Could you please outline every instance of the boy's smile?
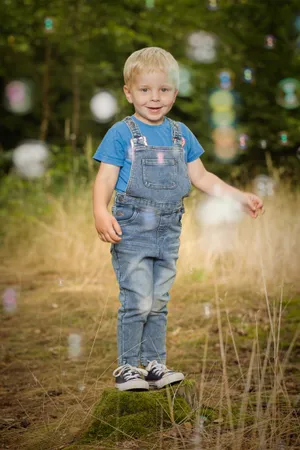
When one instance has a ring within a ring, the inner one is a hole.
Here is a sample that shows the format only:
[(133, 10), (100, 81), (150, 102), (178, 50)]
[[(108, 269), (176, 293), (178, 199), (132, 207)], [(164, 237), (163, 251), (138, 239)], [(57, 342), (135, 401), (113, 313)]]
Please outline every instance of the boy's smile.
[(136, 75), (135, 76), (134, 80), (130, 86), (124, 85), (124, 92), (128, 101), (134, 105), (136, 117), (145, 123), (152, 125), (157, 125), (162, 123), (166, 114), (170, 111), (175, 101), (178, 91), (170, 79), (167, 73), (160, 71), (155, 72), (143, 72)]

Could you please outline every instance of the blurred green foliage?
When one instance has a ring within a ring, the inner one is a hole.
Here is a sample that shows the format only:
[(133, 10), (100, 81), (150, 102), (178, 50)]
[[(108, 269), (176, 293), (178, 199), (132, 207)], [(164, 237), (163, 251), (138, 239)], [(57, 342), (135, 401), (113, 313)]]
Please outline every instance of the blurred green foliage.
[[(298, 0), (283, 2), (259, 2), (255, 0), (218, 0), (219, 7), (215, 12), (208, 9), (206, 0), (155, 0), (153, 8), (147, 8), (147, 2), (142, 0), (106, 0), (99, 2), (95, 0), (53, 0), (50, 4), (44, 0), (3, 0), (0, 4), (1, 27), (0, 48), (2, 63), (0, 67), (0, 87), (3, 91), (5, 84), (13, 79), (27, 78), (34, 82), (34, 108), (30, 113), (20, 116), (7, 112), (2, 104), (0, 108), (0, 170), (2, 175), (8, 173), (11, 167), (11, 150), (24, 139), (39, 139), (46, 105), (49, 111), (45, 140), (49, 143), (54, 160), (47, 177), (54, 177), (58, 184), (76, 163), (82, 170), (82, 175), (89, 173), (82, 161), (87, 136), (93, 136), (93, 151), (97, 147), (109, 127), (132, 111), (123, 94), (123, 66), (126, 59), (132, 52), (146, 46), (160, 46), (170, 51), (180, 63), (188, 67), (192, 72), (193, 94), (189, 97), (178, 97), (170, 116), (185, 123), (195, 134), (206, 151), (203, 160), (210, 170), (225, 178), (245, 183), (256, 173), (266, 169), (265, 152), (271, 153), (275, 166), (284, 168), (281, 175), (298, 179), (300, 163), (295, 150), (300, 144), (300, 109), (286, 110), (275, 102), (278, 81), (288, 77), (300, 77), (300, 50), (295, 43), (300, 32), (295, 28), (295, 18), (300, 9)], [(214, 160), (209, 119), (208, 92), (218, 86), (217, 72), (224, 68), (229, 69), (235, 74), (234, 88), (242, 100), (237, 127), (249, 135), (249, 147), (234, 164), (223, 164)], [(218, 38), (218, 58), (213, 64), (203, 64), (191, 60), (186, 56), (187, 35), (198, 30), (213, 32)], [(93, 121), (88, 102), (98, 89), (109, 89), (117, 98), (120, 110), (111, 122), (102, 124)], [(255, 84), (244, 84), (242, 76), (244, 66), (255, 70)], [(276, 36), (276, 47), (272, 50), (264, 48), (264, 41), (267, 34)], [(277, 135), (284, 130), (288, 134), (288, 145), (283, 148)], [(53, 32), (45, 32), (44, 20), (48, 17), (53, 18)], [(261, 138), (268, 142), (266, 150), (258, 146)], [(77, 134), (72, 142), (69, 135), (73, 133)], [(70, 133), (65, 133), (69, 123)]]

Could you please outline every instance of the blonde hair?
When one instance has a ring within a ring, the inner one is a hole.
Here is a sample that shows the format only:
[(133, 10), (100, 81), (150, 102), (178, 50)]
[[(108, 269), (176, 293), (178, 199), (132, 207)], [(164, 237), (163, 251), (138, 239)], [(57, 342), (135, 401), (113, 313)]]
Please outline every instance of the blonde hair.
[(148, 47), (140, 50), (136, 51), (129, 56), (125, 63), (123, 72), (124, 76), (124, 81), (126, 85), (130, 85), (135, 75), (141, 73), (142, 71), (153, 72), (160, 70), (167, 73), (177, 89), (179, 85), (179, 67), (177, 62), (173, 56), (168, 52), (158, 47)]

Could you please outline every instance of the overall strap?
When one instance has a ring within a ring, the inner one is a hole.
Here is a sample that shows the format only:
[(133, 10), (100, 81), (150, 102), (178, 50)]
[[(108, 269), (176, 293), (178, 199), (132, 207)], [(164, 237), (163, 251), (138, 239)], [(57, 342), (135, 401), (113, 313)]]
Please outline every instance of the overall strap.
[(182, 146), (183, 138), (180, 127), (178, 123), (179, 122), (174, 121), (171, 119), (167, 118), (169, 121), (171, 126), (172, 132), (172, 137), (173, 143), (178, 145)]
[(136, 124), (130, 116), (125, 117), (123, 120), (129, 128), (132, 135), (131, 143), (132, 147), (140, 146), (144, 146), (148, 144), (147, 143), (146, 138), (142, 135), (138, 125)]

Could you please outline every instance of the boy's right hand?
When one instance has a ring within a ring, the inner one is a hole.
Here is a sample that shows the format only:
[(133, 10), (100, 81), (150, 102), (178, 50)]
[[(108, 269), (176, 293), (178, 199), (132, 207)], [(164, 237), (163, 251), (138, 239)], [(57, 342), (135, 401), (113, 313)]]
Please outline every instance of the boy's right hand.
[(98, 233), (99, 237), (103, 242), (118, 243), (122, 238), (117, 235), (122, 235), (122, 231), (120, 226), (114, 216), (107, 211), (102, 211), (95, 219), (95, 226)]

